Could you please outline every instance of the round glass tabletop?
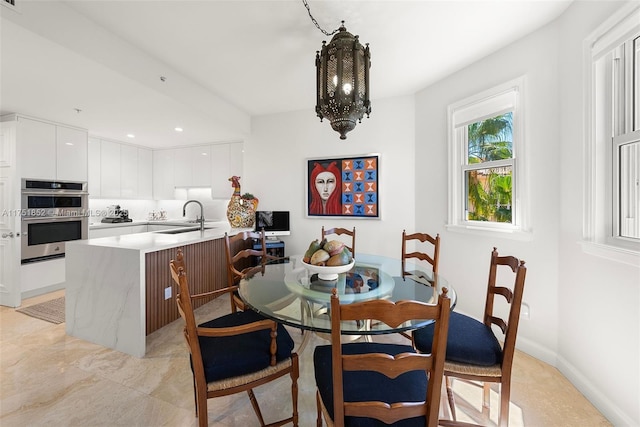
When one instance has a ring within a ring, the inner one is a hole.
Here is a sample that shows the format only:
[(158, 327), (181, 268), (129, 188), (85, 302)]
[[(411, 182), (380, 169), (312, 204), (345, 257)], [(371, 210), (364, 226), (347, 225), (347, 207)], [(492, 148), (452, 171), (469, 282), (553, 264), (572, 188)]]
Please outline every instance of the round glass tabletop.
[[(337, 289), (341, 304), (374, 299), (387, 299), (394, 302), (402, 300), (415, 300), (434, 304), (445, 286), (448, 290), (447, 295), (451, 300), (451, 308), (455, 306), (456, 294), (442, 277), (431, 272), (422, 272), (409, 263), (405, 268), (416, 273), (403, 278), (401, 260), (376, 255), (358, 254), (355, 264), (349, 271), (339, 274), (336, 280), (321, 280), (316, 273), (305, 268), (300, 256), (291, 257), (289, 262), (266, 265), (255, 274), (242, 280), (239, 286), (240, 296), (251, 308), (267, 317), (284, 324), (305, 330), (328, 333), (331, 329), (329, 312), (330, 300), (333, 289)], [(393, 328), (383, 323), (369, 324), (346, 322), (342, 325), (342, 333), (346, 335), (368, 335), (408, 331), (419, 328), (431, 323), (432, 319), (422, 319)]]

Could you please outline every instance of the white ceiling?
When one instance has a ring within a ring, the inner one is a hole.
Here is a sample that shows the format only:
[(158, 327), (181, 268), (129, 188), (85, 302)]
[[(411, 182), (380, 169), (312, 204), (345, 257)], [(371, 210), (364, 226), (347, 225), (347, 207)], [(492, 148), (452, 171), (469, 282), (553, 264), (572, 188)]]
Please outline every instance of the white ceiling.
[[(90, 129), (90, 134), (152, 147), (188, 145), (241, 139), (249, 133), (251, 116), (305, 109), (315, 116), (315, 52), (328, 37), (321, 33), (310, 19), (302, 0), (164, 1), (17, 1), (17, 11), (1, 6), (0, 110), (3, 114), (15, 112)], [(512, 42), (558, 17), (569, 6), (571, 0), (432, 1), (308, 0), (313, 15), (324, 30), (334, 31), (344, 19), (348, 31), (359, 36), (362, 43), (370, 43), (372, 108), (371, 120), (375, 120), (376, 99), (411, 94)], [(185, 129), (181, 134), (172, 130), (178, 125)], [(127, 139), (128, 132), (136, 135), (135, 139)]]

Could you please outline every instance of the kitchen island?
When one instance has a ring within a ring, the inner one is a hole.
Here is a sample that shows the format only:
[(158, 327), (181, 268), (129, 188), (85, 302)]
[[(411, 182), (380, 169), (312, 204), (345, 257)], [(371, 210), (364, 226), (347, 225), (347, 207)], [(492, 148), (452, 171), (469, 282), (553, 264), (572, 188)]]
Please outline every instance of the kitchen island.
[(171, 230), (131, 234), (68, 242), (66, 249), (66, 334), (73, 336), (142, 358), (146, 351), (146, 335), (179, 318), (175, 301), (175, 290), (169, 272), (169, 262), (175, 255), (177, 248), (183, 248), (193, 294), (226, 287), (226, 258), (224, 246), (224, 233), (236, 234), (244, 229), (230, 229), (228, 222), (206, 223), (207, 230), (199, 231)]

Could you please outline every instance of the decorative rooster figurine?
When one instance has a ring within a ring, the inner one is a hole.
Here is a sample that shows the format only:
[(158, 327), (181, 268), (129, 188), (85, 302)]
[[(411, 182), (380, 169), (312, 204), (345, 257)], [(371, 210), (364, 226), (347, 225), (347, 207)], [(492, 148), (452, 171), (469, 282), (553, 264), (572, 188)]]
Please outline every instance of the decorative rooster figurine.
[(228, 179), (232, 184), (234, 191), (228, 204), (227, 213), (227, 217), (232, 228), (252, 228), (255, 223), (255, 213), (257, 208), (258, 200), (255, 198), (248, 199), (241, 196), (240, 176), (233, 176)]

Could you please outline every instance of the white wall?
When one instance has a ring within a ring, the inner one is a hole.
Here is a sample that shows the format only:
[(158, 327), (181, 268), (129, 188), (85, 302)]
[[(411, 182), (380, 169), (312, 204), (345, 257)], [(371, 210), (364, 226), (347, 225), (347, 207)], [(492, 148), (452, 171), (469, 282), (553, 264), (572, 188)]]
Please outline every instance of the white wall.
[[(430, 167), (417, 170), (416, 181), (433, 182), (430, 194), (417, 194), (417, 228), (441, 233), (441, 257), (439, 270), (459, 292), (457, 310), (480, 318), (484, 309), (490, 253), (495, 245), (501, 254), (513, 255), (525, 261), (528, 268), (523, 302), (530, 307), (530, 319), (521, 321), (518, 344), (520, 348), (554, 365), (557, 342), (558, 237), (560, 213), (558, 188), (559, 176), (559, 162), (557, 148), (560, 144), (557, 66), (558, 59), (556, 26), (548, 26), (420, 92), (416, 98), (416, 162)], [(525, 88), (523, 98), (525, 104), (524, 135), (528, 158), (528, 169), (533, 238), (530, 242), (505, 238), (497, 233), (491, 237), (447, 231), (444, 226), (447, 220), (447, 108), (450, 104), (520, 76), (525, 76)]]
[[(520, 322), (518, 348), (559, 368), (614, 425), (640, 425), (639, 404), (640, 400), (639, 307), (640, 272), (637, 268), (592, 257), (581, 253), (582, 201), (583, 152), (582, 121), (582, 39), (622, 4), (609, 2), (574, 2), (561, 19), (427, 88), (416, 95), (416, 163), (416, 181), (433, 183), (430, 187), (416, 186), (416, 228), (441, 233), (442, 241), (440, 270), (459, 293), (457, 310), (479, 317), (483, 311), (490, 252), (495, 245), (502, 254), (512, 254), (526, 260), (528, 268), (524, 301), (530, 308), (530, 318)], [(448, 232), (444, 226), (447, 216), (447, 148), (446, 109), (449, 104), (521, 75), (526, 77), (525, 101), (526, 105), (525, 140), (528, 150), (533, 240), (523, 241)]]
[(559, 300), (558, 367), (615, 425), (640, 426), (640, 268), (608, 260), (583, 253), (579, 243), (582, 238), (584, 153), (585, 139), (584, 135), (583, 76), (583, 40), (623, 4), (606, 2), (575, 2), (560, 20), (560, 90), (558, 98), (562, 113), (559, 154), (562, 166), (560, 172), (561, 232), (559, 236), (560, 270), (558, 296)]
[[(401, 234), (403, 228), (413, 229), (415, 218), (415, 164), (413, 155), (415, 137), (414, 96), (408, 96), (373, 102), (371, 119), (364, 118), (343, 142), (326, 120), (321, 123), (312, 110), (255, 117), (252, 123), (253, 135), (244, 142), (244, 175), (241, 180), (242, 190), (250, 192), (260, 199), (259, 210), (290, 210), (292, 235), (284, 238), (287, 255), (303, 253), (311, 241), (320, 237), (322, 226), (357, 227), (357, 251), (387, 255), (398, 256), (401, 250)], [(311, 158), (320, 158), (358, 155), (380, 153), (380, 171), (379, 190), (381, 219), (352, 219), (306, 218), (305, 206), (306, 159)]]

